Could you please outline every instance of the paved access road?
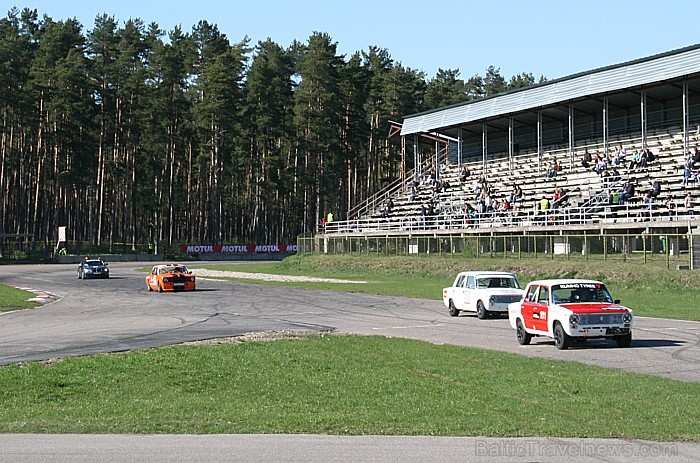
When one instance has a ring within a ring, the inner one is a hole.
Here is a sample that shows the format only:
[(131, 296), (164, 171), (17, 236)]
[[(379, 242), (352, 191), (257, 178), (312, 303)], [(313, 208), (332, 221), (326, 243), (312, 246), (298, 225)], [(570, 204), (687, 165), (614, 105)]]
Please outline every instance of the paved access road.
[[(320, 291), (205, 280), (199, 280), (196, 293), (159, 294), (146, 291), (144, 274), (135, 270), (142, 265), (131, 263), (113, 263), (109, 280), (77, 280), (77, 265), (0, 266), (0, 283), (45, 290), (62, 298), (44, 307), (0, 315), (0, 364), (157, 346), (200, 339), (238, 335), (265, 330), (311, 329), (414, 338), (433, 342), (485, 348), (539, 357), (581, 362), (695, 382), (700, 381), (700, 323), (637, 318), (632, 348), (619, 349), (612, 342), (596, 341), (565, 351), (558, 351), (550, 340), (536, 339), (531, 346), (520, 346), (506, 319), (478, 320), (473, 314), (451, 318), (440, 301)], [(206, 461), (479, 461), (498, 462), (521, 461), (640, 461), (655, 462), (700, 461), (700, 445), (683, 443), (665, 447), (643, 442), (560, 439), (495, 439), (473, 438), (298, 436), (90, 436), (0, 435), (0, 461)]]

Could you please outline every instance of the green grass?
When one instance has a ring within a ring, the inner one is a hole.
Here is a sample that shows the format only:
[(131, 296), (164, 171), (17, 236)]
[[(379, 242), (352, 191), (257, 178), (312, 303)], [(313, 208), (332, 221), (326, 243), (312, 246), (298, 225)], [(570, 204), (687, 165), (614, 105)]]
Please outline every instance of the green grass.
[(516, 355), (402, 339), (327, 335), (300, 339), (212, 346), (182, 346), (69, 359), (50, 364), (34, 363), (0, 368), (0, 433), (310, 433), (351, 435), (544, 436), (646, 439), (661, 441), (700, 441), (700, 385), (566, 362), (521, 357)]
[(635, 315), (690, 320), (700, 320), (700, 272), (671, 270), (666, 267), (666, 262), (659, 261), (643, 264), (618, 261), (552, 260), (546, 258), (524, 259), (441, 257), (377, 257), (337, 255), (333, 256), (294, 256), (277, 263), (215, 264), (197, 264), (192, 266), (222, 270), (323, 277), (367, 281), (367, 284), (313, 283), (264, 283), (251, 280), (235, 280), (264, 284), (292, 286), (353, 292), (360, 292), (430, 299), (441, 299), (443, 287), (451, 285), (456, 273), (466, 270), (503, 270), (515, 273), (522, 286), (533, 279), (550, 278), (589, 278), (602, 280), (607, 284), (613, 296), (635, 310)]
[(27, 300), (35, 296), (33, 293), (16, 288), (4, 285), (0, 285), (0, 312), (3, 312), (36, 307), (38, 303)]

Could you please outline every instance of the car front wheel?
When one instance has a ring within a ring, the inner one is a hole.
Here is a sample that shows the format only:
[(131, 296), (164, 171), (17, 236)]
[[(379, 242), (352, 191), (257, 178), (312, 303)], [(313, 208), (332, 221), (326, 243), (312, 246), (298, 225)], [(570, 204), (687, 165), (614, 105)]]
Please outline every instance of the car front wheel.
[(524, 345), (528, 345), (532, 339), (532, 335), (526, 332), (521, 320), (518, 318), (516, 325), (516, 333), (517, 339), (519, 344)]
[(618, 347), (625, 348), (629, 347), (631, 345), (632, 337), (631, 333), (629, 333), (621, 336), (617, 336), (615, 339), (616, 342)]
[(456, 309), (456, 307), (453, 301), (453, 300), (450, 299), (449, 302), (449, 315), (453, 317), (459, 316), (460, 310)]
[(557, 322), (554, 328), (554, 341), (557, 348), (561, 350), (565, 350), (569, 347), (571, 338), (569, 336), (564, 330), (561, 324)]
[(158, 292), (162, 293), (163, 292), (163, 288), (159, 280), (157, 283)]
[(488, 317), (489, 313), (490, 312), (485, 309), (484, 303), (482, 301), (478, 301), (477, 304), (477, 317), (480, 319), (484, 319)]

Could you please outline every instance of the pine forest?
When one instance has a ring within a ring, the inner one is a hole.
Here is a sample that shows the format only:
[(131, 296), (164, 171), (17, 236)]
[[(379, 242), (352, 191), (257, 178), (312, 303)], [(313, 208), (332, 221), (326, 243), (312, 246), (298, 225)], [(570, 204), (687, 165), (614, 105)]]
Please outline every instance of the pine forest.
[(246, 35), (234, 43), (215, 24), (201, 20), (188, 31), (178, 28), (167, 32), (137, 19), (122, 21), (106, 14), (87, 27), (73, 19), (55, 20), (34, 10), (14, 8), (0, 22), (0, 236), (23, 235), (38, 243), (56, 242), (57, 227), (66, 226), (68, 240), (113, 245), (157, 240), (168, 246), (185, 243), (291, 243), (299, 234), (313, 231), (327, 211), (344, 220), (351, 208), (400, 177), (402, 165), (400, 137), (389, 137), (390, 123), (411, 114), (536, 83), (532, 74), (525, 73), (505, 79), (493, 65), (484, 74), (461, 80), (459, 70), (440, 70), (429, 80), (423, 71), (408, 68), (391, 58), (389, 51), (376, 45), (348, 56), (337, 53), (338, 46), (328, 33), (317, 32), (284, 48), (270, 39), (253, 45)]

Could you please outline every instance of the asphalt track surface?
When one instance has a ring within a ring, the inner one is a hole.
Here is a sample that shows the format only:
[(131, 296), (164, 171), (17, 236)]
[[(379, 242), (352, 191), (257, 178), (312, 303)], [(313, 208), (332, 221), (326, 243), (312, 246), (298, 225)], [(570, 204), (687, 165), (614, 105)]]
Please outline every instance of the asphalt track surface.
[[(565, 351), (555, 349), (551, 340), (536, 337), (530, 346), (519, 346), (506, 318), (481, 320), (470, 314), (451, 318), (440, 301), (333, 292), (198, 279), (197, 292), (157, 294), (146, 290), (144, 273), (135, 270), (149, 264), (113, 263), (109, 280), (77, 280), (77, 265), (0, 266), (0, 283), (50, 292), (61, 299), (40, 308), (0, 314), (0, 365), (150, 347), (271, 330), (308, 329), (413, 338), (440, 344), (452, 344), (511, 352), (527, 356), (573, 361), (694, 382), (700, 381), (700, 323), (637, 317), (631, 347), (623, 350), (610, 341), (592, 341)], [(401, 437), (259, 436), (97, 436), (0, 435), (0, 461), (429, 461), (561, 461), (563, 457), (572, 461), (638, 461), (641, 456), (646, 461), (700, 461), (700, 445), (674, 443), (671, 451), (643, 442), (551, 439), (509, 439)], [(212, 452), (195, 451), (205, 444)], [(600, 443), (601, 448), (584, 447)]]

